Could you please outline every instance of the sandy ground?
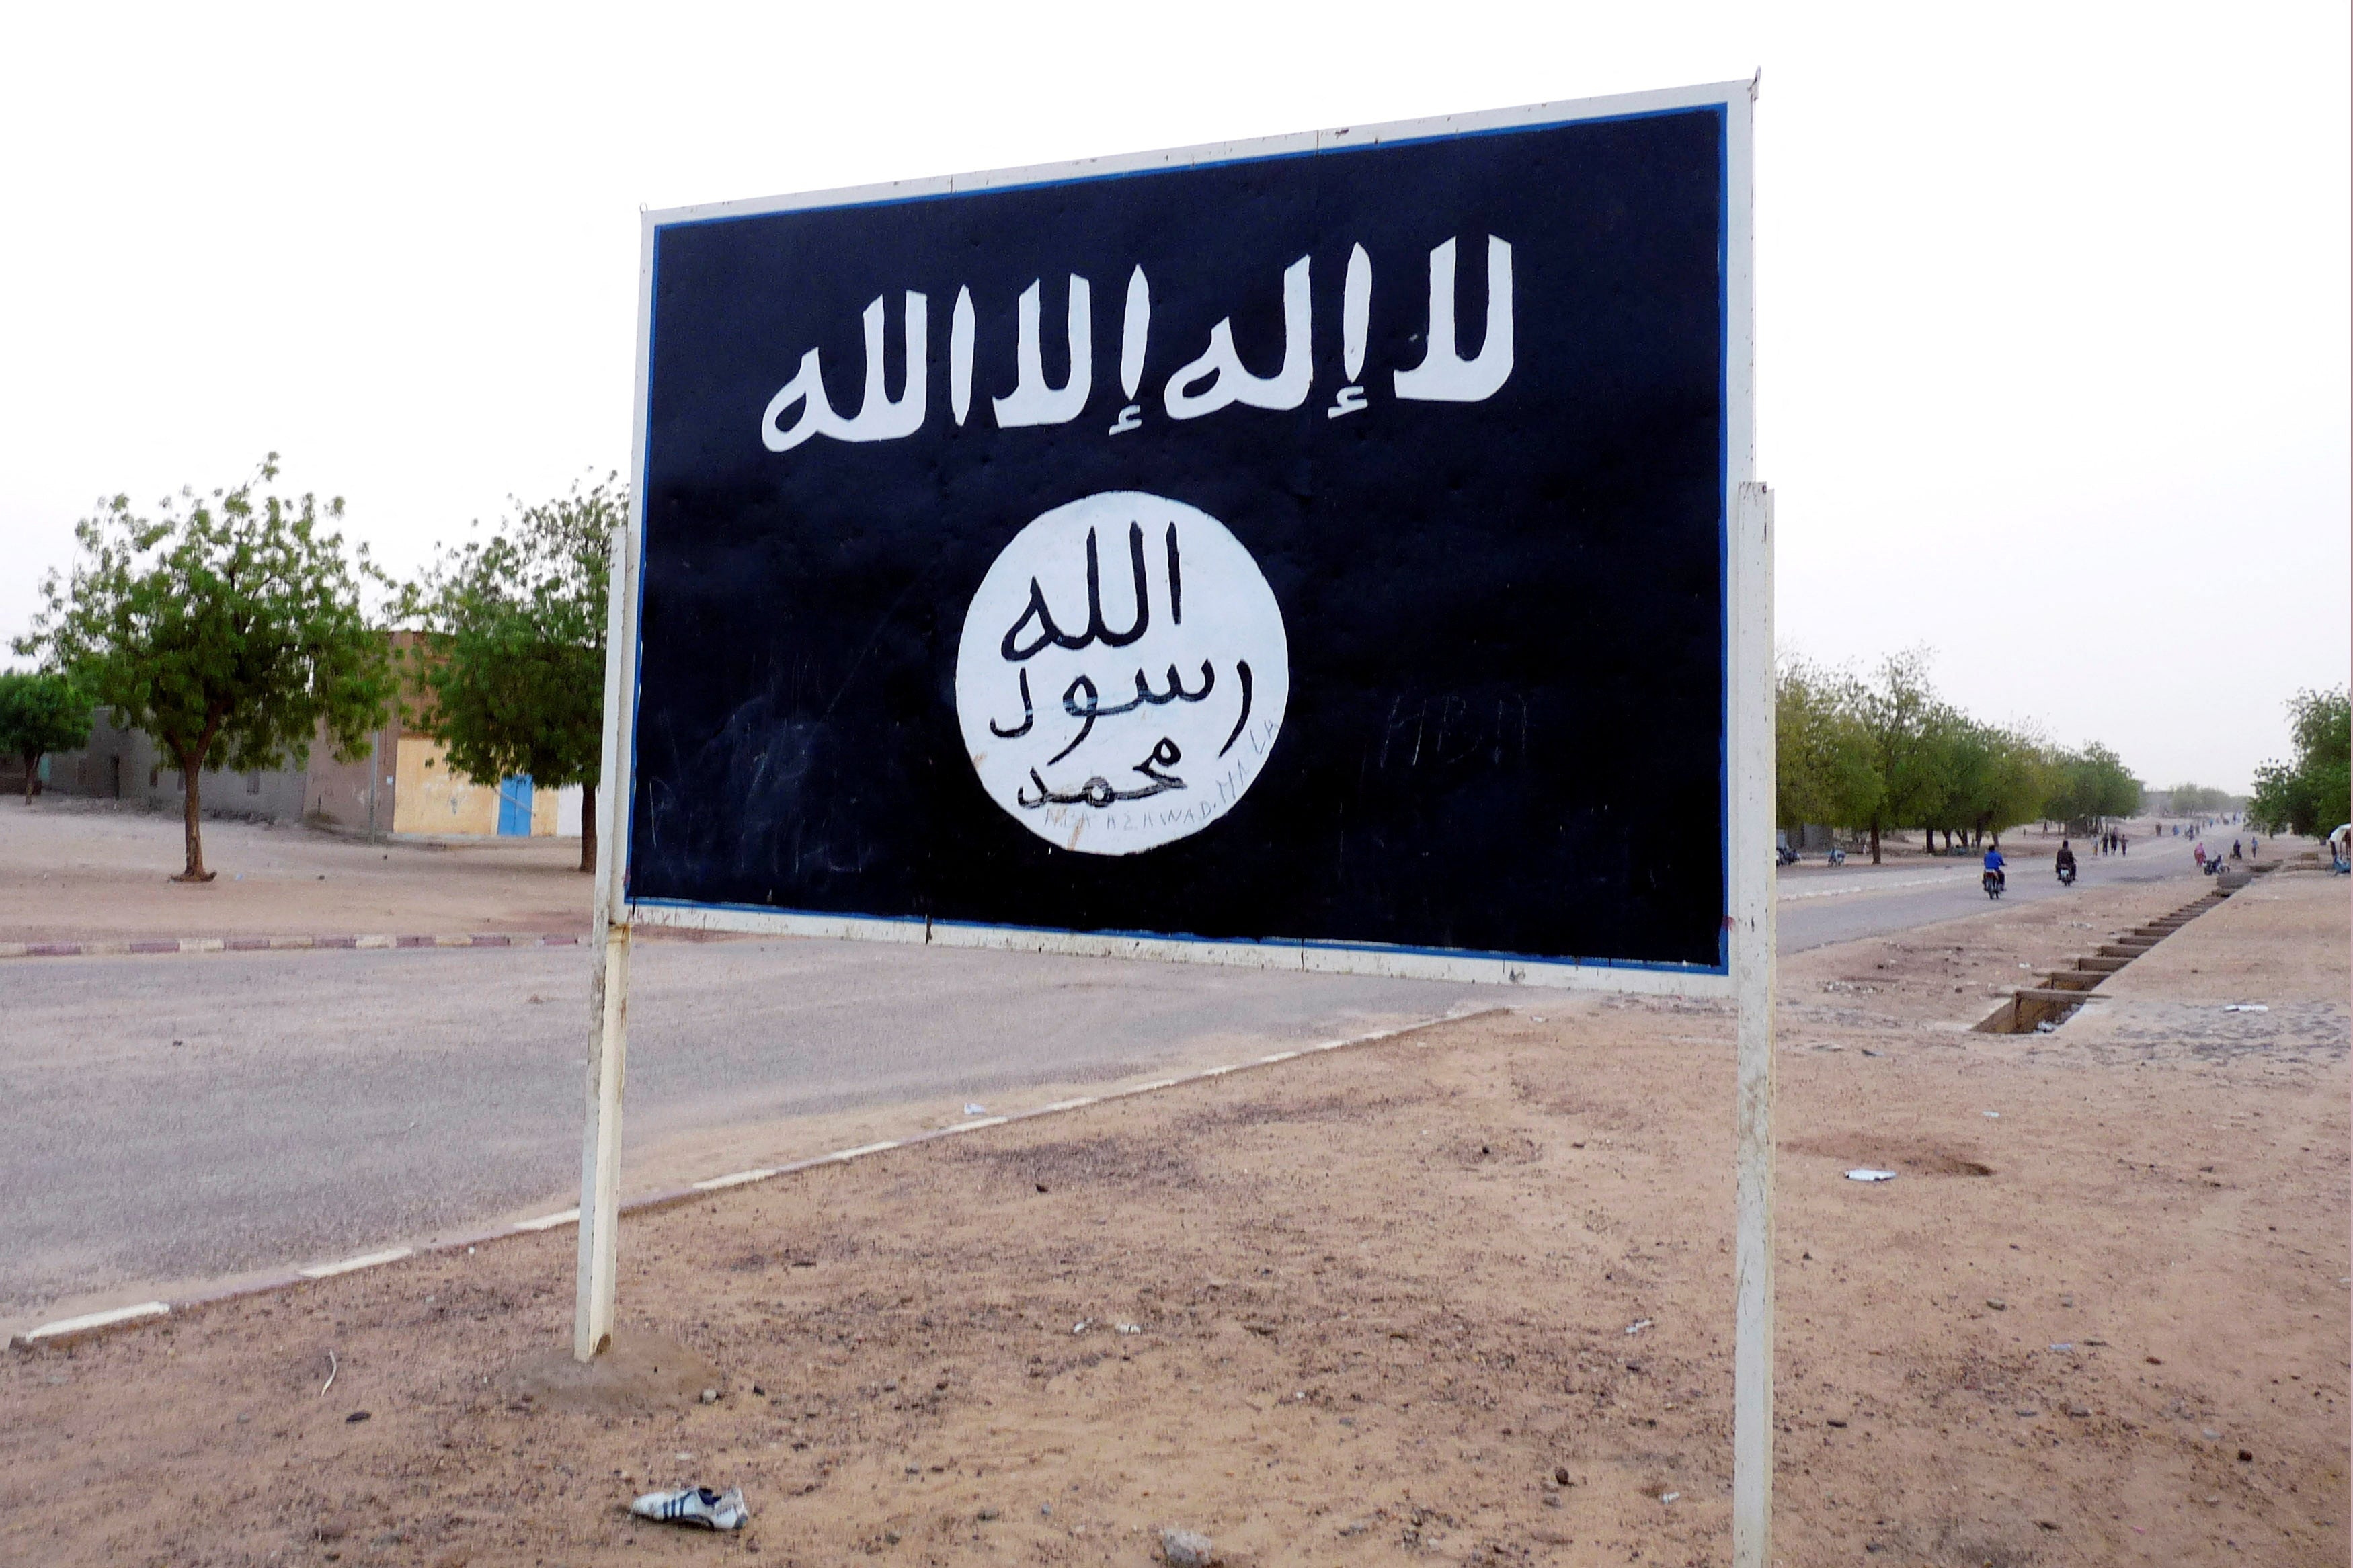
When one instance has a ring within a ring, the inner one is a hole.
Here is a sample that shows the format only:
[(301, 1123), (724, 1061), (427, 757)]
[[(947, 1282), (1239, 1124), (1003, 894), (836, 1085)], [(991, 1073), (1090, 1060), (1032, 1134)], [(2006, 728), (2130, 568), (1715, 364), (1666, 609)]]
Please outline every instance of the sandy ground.
[[(624, 1227), (623, 1320), (655, 1339), (602, 1396), (585, 1397), (548, 1373), (569, 1319), (573, 1238), (565, 1232), (337, 1279), (0, 1364), (0, 1561), (48, 1563), (635, 1563), (675, 1562), (1147, 1563), (1164, 1525), (1208, 1531), (1229, 1563), (1721, 1563), (1728, 1552), (1730, 1019), (1715, 1006), (1520, 996), (1522, 1010), (838, 1165), (633, 1220)], [(1994, 990), (2179, 899), (2178, 889), (2131, 889), (1805, 954), (1782, 969), (1778, 1552), (1784, 1563), (2343, 1563), (2348, 1554), (2348, 904), (2342, 881), (2282, 873), (2137, 960), (2117, 1001), (2045, 1037), (1968, 1034)], [(746, 1489), (754, 1523), (725, 1540), (629, 1521), (619, 1504), (641, 1488), (691, 1479)], [(1902, 1173), (1877, 1186), (1843, 1179), (1863, 1163)]]
[(206, 864), (219, 875), (209, 884), (184, 886), (169, 879), (184, 864), (179, 820), (67, 797), (44, 796), (28, 808), (20, 799), (0, 800), (0, 941), (72, 941), (112, 938), (351, 933), (586, 932), (592, 879), (577, 872), (578, 839), (513, 839), (449, 849), (418, 844), (370, 844), (296, 826), (222, 820), (204, 826)]

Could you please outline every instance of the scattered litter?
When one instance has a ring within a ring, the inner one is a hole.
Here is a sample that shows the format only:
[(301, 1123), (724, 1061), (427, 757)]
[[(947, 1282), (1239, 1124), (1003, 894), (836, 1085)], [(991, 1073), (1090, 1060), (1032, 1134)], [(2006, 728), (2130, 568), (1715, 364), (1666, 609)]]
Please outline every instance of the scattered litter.
[(2000, 1112), (1989, 1110), (1982, 1112), (1982, 1115), (1988, 1119), (2000, 1119)]
[(986, 1107), (976, 1102), (966, 1102), (963, 1108), (962, 1114), (968, 1117), (979, 1116), (987, 1114)]
[(1872, 1058), (1878, 1058), (1885, 1056), (1883, 1052), (1864, 1047), (1860, 1051), (1862, 1056)]
[(2221, 1435), (2218, 1429), (2209, 1427), (2201, 1428), (2203, 1437), (2210, 1441), (2219, 1440)]
[(2050, 1350), (2056, 1352), (2072, 1352), (2075, 1347), (2072, 1342), (2062, 1342), (2050, 1343)]
[(1845, 1176), (1852, 1181), (1869, 1183), (1885, 1182), (1895, 1179), (1896, 1173), (1890, 1171), (1863, 1168), (1849, 1170)]
[(335, 1353), (332, 1349), (328, 1352), (330, 1363), (330, 1374), (320, 1391), (320, 1397), (323, 1397), (335, 1381), (339, 1369)]
[(1630, 1324), (1623, 1331), (1626, 1335), (1634, 1335), (1653, 1325), (1653, 1320), (1642, 1318)]
[(1679, 1491), (1670, 1491), (1660, 1496), (1659, 1500), (1662, 1505), (1671, 1504), (1679, 1500), (1681, 1495)]
[(1122, 1335), (1134, 1335), (1142, 1333), (1141, 1325), (1132, 1322), (1120, 1322), (1115, 1325), (1115, 1331)]
[(1530, 1015), (1531, 1020), (1536, 1023), (1543, 1023), (1547, 1021), (1546, 1016), (1536, 1015)]
[(1082, 1319), (1075, 1323), (1071, 1331), (1073, 1334), (1082, 1334), (1092, 1324), (1093, 1321)]
[(2055, 1022), (2047, 1019), (2037, 1022), (2033, 1032), (2042, 1035), (2046, 1035), (2056, 1032), (2058, 1026)]
[(1174, 1529), (1165, 1529), (1162, 1533), (1162, 1550), (1165, 1560), (1173, 1568), (1210, 1568), (1219, 1561), (1209, 1538), (1198, 1532)]
[(354, 1425), (365, 1422), (371, 1419), (372, 1413), (365, 1410), (356, 1410), (348, 1415), (345, 1418), (346, 1425)]
[(731, 1488), (723, 1493), (700, 1486), (680, 1489), (651, 1492), (638, 1497), (629, 1506), (629, 1511), (641, 1518), (719, 1531), (740, 1530), (749, 1515), (740, 1489)]
[(1996, 1298), (1988, 1298), (1985, 1304), (1988, 1308), (1996, 1311), (2007, 1311), (2007, 1304), (2006, 1300)]
[(2221, 1010), (2229, 1012), (2264, 1013), (2269, 1010), (2267, 1005), (2251, 1004), (2233, 1004), (2224, 1005)]
[(705, 1387), (701, 1392), (700, 1399), (702, 1404), (710, 1405), (717, 1403), (720, 1397), (719, 1391), (713, 1387)]

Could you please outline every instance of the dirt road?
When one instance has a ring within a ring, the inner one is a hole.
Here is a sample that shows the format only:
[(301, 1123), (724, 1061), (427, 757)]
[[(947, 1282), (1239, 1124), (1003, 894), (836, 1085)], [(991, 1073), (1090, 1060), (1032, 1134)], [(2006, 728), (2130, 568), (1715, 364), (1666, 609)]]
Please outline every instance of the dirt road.
[[(624, 1322), (681, 1342), (668, 1369), (583, 1401), (546, 1375), (569, 1315), (573, 1239), (565, 1232), (339, 1279), (0, 1367), (0, 1559), (47, 1563), (704, 1563), (714, 1551), (778, 1562), (1145, 1563), (1163, 1525), (1207, 1531), (1237, 1566), (1300, 1563), (1721, 1563), (1726, 1552), (1730, 1020), (1715, 1007), (1561, 1000), (1525, 1011), (906, 1149), (646, 1215), (624, 1225)], [(2339, 1563), (2347, 1558), (2348, 915), (2341, 882), (2284, 874), (2220, 907), (2133, 964), (2131, 995), (2042, 1037), (1968, 1034), (1997, 983), (2095, 939), (2052, 904), (1800, 956), (1785, 966), (1780, 1173), (1779, 1552), (1787, 1563)], [(745, 1487), (754, 1515), (744, 1539), (718, 1542), (629, 1521), (619, 1504), (647, 1485), (691, 1479)], [(2161, 889), (2102, 890), (2102, 928), (2177, 903)], [(1877, 1186), (1844, 1179), (1862, 1164), (1900, 1173)]]

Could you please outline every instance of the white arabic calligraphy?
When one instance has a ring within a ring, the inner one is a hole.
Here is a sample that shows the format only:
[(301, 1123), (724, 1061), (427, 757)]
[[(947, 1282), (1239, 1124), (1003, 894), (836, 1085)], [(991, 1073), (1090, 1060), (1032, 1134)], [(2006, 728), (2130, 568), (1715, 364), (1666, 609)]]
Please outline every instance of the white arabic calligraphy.
[(992, 399), (999, 427), (1046, 426), (1069, 422), (1082, 410), (1092, 387), (1091, 287), (1087, 279), (1072, 273), (1068, 279), (1067, 331), (1070, 370), (1064, 386), (1058, 390), (1046, 385), (1039, 337), (1041, 282), (1033, 281), (1018, 300), (1017, 388), (1013, 394)]
[(1465, 363), (1456, 351), (1455, 308), (1455, 240), (1451, 238), (1430, 251), (1429, 324), (1426, 358), (1420, 367), (1394, 374), (1395, 391), (1399, 399), (1474, 403), (1493, 395), (1510, 375), (1514, 362), (1511, 247), (1492, 234), (1488, 242), (1488, 304), (1485, 336), (1477, 357)]
[[(760, 424), (764, 446), (782, 454), (819, 435), (852, 443), (888, 440), (914, 434), (924, 422), (929, 375), (927, 298), (911, 289), (903, 295), (904, 384), (896, 401), (885, 392), (885, 296), (877, 296), (860, 314), (866, 362), (862, 402), (854, 417), (838, 416), (828, 399), (818, 348), (806, 350), (796, 374), (769, 401)], [(1459, 351), (1455, 291), (1457, 239), (1451, 237), (1430, 251), (1427, 328), (1421, 364), (1392, 373), (1394, 396), (1403, 401), (1469, 403), (1493, 397), (1514, 369), (1514, 309), (1512, 247), (1499, 236), (1488, 235), (1485, 328), (1477, 353), (1466, 360)], [(1231, 315), (1218, 320), (1201, 353), (1176, 372), (1163, 387), (1163, 405), (1169, 419), (1184, 423), (1237, 405), (1280, 412), (1303, 406), (1314, 382), (1311, 257), (1301, 256), (1282, 273), (1283, 339), (1280, 366), (1271, 376), (1251, 374), (1236, 345)], [(1060, 388), (1046, 381), (1041, 340), (1042, 279), (1035, 279), (1017, 297), (1014, 391), (989, 400), (997, 426), (1010, 428), (1065, 424), (1082, 415), (1093, 391), (1092, 288), (1086, 277), (1070, 273), (1066, 309), (1069, 371)], [(1373, 262), (1359, 243), (1347, 256), (1340, 303), (1343, 384), (1325, 414), (1335, 418), (1369, 407), (1362, 377), (1371, 337)], [(1124, 401), (1110, 434), (1138, 429), (1152, 317), (1151, 289), (1140, 264), (1128, 279), (1121, 327), (1120, 384)], [(947, 357), (949, 410), (955, 425), (965, 426), (971, 411), (979, 321), (969, 287), (959, 287), (951, 313)]]
[[(904, 295), (902, 332), (905, 351), (904, 385), (895, 403), (884, 395), (884, 300), (879, 295), (862, 312), (866, 367), (863, 397), (859, 414), (847, 421), (834, 413), (827, 398), (818, 349), (807, 350), (794, 378), (772, 398), (763, 417), (762, 437), (768, 450), (784, 453), (818, 433), (852, 443), (876, 441), (909, 436), (920, 427), (925, 416), (928, 377), (926, 296), (911, 290)], [(782, 416), (797, 404), (802, 406), (801, 417), (789, 431), (781, 427)]]
[[(1166, 405), (1170, 417), (1180, 421), (1198, 417), (1237, 403), (1279, 411), (1298, 407), (1305, 399), (1312, 382), (1310, 259), (1304, 256), (1286, 268), (1283, 275), (1284, 353), (1281, 370), (1271, 377), (1257, 377), (1243, 368), (1233, 344), (1230, 316), (1214, 325), (1207, 351), (1171, 377), (1166, 390)], [(1210, 382), (1206, 392), (1187, 390), (1205, 379)]]
[(970, 405), (975, 341), (976, 327), (969, 287), (960, 288), (952, 311), (949, 358), (951, 412), (955, 424), (961, 428), (966, 419)]

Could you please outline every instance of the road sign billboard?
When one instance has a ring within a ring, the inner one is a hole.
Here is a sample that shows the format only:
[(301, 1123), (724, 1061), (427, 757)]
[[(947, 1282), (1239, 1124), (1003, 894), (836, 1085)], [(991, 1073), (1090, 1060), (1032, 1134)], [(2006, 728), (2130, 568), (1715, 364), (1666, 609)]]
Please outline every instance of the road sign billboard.
[(1725, 984), (1732, 868), (1732, 504), (1749, 470), (1746, 89), (1735, 86), (649, 216), (646, 230), (637, 488), (624, 605), (629, 700), (616, 715), (628, 920), (1695, 991)]

